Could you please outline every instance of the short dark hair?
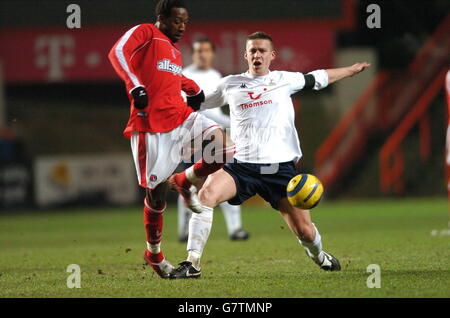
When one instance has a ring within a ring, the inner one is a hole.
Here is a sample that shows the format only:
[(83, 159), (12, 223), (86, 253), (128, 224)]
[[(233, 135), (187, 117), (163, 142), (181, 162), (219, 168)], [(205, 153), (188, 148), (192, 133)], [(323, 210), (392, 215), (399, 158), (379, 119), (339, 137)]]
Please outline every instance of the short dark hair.
[(194, 48), (193, 48), (195, 43), (208, 43), (210, 44), (213, 51), (215, 52), (215, 44), (212, 40), (207, 37), (199, 37), (192, 42), (191, 47), (191, 51), (192, 53)]
[(160, 15), (164, 18), (168, 18), (171, 14), (172, 7), (173, 8), (182, 8), (187, 9), (185, 4), (183, 0), (160, 0), (157, 4), (155, 9), (156, 17), (160, 16)]
[(270, 41), (273, 49), (274, 47), (274, 43), (272, 37), (266, 33), (265, 33), (261, 31), (258, 31), (251, 34), (246, 37), (246, 43), (250, 40), (260, 39), (264, 39)]

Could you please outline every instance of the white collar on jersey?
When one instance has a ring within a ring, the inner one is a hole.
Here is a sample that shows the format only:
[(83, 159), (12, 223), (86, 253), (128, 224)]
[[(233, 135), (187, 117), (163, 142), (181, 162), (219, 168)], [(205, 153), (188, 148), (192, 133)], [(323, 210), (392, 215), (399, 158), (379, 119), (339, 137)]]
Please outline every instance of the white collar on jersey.
[(246, 76), (252, 79), (258, 78), (263, 79), (271, 75), (271, 71), (269, 69), (269, 73), (265, 75), (255, 75), (251, 74), (248, 70), (243, 74)]

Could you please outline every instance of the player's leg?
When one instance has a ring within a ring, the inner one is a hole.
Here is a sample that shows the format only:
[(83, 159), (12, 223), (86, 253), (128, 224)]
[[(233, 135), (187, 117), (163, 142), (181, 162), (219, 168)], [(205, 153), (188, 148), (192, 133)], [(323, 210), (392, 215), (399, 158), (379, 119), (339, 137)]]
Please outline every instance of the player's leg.
[[(206, 145), (203, 151), (202, 158), (187, 169), (170, 177), (169, 182), (171, 187), (182, 195), (187, 205), (193, 212), (200, 213), (203, 211), (200, 203), (196, 199), (196, 190), (191, 187), (194, 186), (198, 189), (201, 187), (207, 176), (217, 171), (222, 168), (225, 162), (230, 161), (235, 151), (235, 147), (228, 139), (224, 131), (213, 124), (203, 130), (199, 138), (210, 141), (206, 143), (201, 143)], [(198, 113), (199, 121), (203, 121), (202, 126), (206, 126), (213, 122)]]
[[(185, 201), (182, 195), (179, 195), (177, 200), (178, 220), (178, 237), (180, 242), (187, 242), (188, 237), (189, 221), (193, 212), (186, 206)], [(193, 153), (184, 154), (184, 160), (190, 160), (192, 163), (194, 156), (194, 152), (193, 154), (194, 149), (190, 149)], [(180, 165), (184, 170), (188, 168), (193, 164), (187, 163), (183, 161)]]
[(227, 138), (225, 132), (221, 129), (213, 126), (212, 129), (203, 133), (201, 138), (203, 147), (202, 152), (202, 157), (190, 167), (179, 173), (175, 177), (176, 183), (184, 189), (188, 189), (193, 185), (198, 185), (199, 182), (203, 182), (206, 177), (218, 170), (223, 166), (227, 159), (227, 154), (232, 156), (234, 145), (227, 145)]
[(203, 186), (199, 192), (199, 198), (203, 205), (208, 207), (213, 208), (220, 204), (222, 202), (224, 202), (235, 196), (237, 191), (235, 181), (231, 175), (227, 172), (222, 169), (210, 175), (206, 180)]
[(161, 278), (168, 278), (169, 273), (173, 270), (173, 266), (166, 260), (161, 249), (161, 244), (163, 229), (163, 214), (166, 208), (166, 200), (165, 200), (168, 187), (167, 182), (159, 184), (154, 190), (147, 189), (144, 205), (144, 226), (146, 233), (147, 250), (144, 253), (144, 259), (155, 271)]
[(240, 205), (232, 205), (227, 202), (220, 203), (220, 207), (223, 213), (225, 220), (228, 234), (231, 240), (246, 240), (249, 236), (248, 232), (244, 231), (242, 228), (241, 209)]
[(209, 236), (212, 225), (213, 217), (213, 208), (222, 202), (233, 198), (236, 194), (236, 187), (234, 179), (226, 172), (222, 168), (220, 170), (208, 176), (203, 186), (199, 192), (199, 198), (203, 206), (203, 212), (199, 214), (193, 212), (189, 224), (189, 231), (187, 248), (188, 252), (187, 260), (181, 263), (179, 267), (170, 274), (170, 278), (198, 278), (201, 274), (200, 262), (203, 251)]
[(338, 260), (331, 255), (323, 251), (322, 246), (321, 236), (317, 228), (311, 220), (310, 213), (308, 210), (302, 210), (292, 206), (286, 198), (282, 198), (278, 203), (278, 209), (291, 230), (296, 236), (310, 258), (324, 270), (333, 271), (340, 270), (340, 265)]
[(272, 164), (269, 166), (261, 167), (260, 172), (260, 183), (258, 188), (258, 192), (266, 201), (270, 203), (273, 208), (279, 211), (292, 231), (304, 247), (308, 255), (324, 270), (340, 270), (339, 262), (333, 257), (322, 250), (322, 245), (320, 233), (312, 222), (309, 211), (299, 209), (292, 206), (287, 199), (286, 195), (286, 187), (289, 181), (297, 174), (294, 162), (286, 162), (284, 163)]
[(193, 214), (190, 221), (189, 228), (188, 245), (187, 243), (188, 256), (187, 260), (193, 263), (196, 268), (200, 268), (200, 259), (209, 236), (213, 218), (213, 210), (218, 204), (234, 197), (236, 193), (236, 186), (233, 178), (222, 169), (208, 176), (205, 183), (199, 192), (199, 198), (203, 205), (208, 210), (199, 214)]
[(189, 221), (191, 217), (192, 213), (185, 205), (183, 197), (179, 194), (177, 202), (178, 214), (178, 237), (180, 242), (187, 242), (189, 230), (188, 231), (189, 225)]
[(171, 147), (172, 143), (171, 136), (164, 134), (155, 134), (140, 132), (134, 132), (131, 137), (131, 146), (138, 179), (139, 185), (146, 189), (146, 196), (144, 202), (144, 207), (143, 216), (147, 247), (144, 253), (144, 259), (156, 272), (161, 278), (167, 278), (173, 267), (165, 258), (161, 250), (161, 244), (163, 224), (163, 213), (166, 207), (166, 201), (165, 201), (168, 185), (165, 181), (176, 168), (178, 162), (169, 160), (169, 155), (166, 151), (161, 151), (164, 146)]

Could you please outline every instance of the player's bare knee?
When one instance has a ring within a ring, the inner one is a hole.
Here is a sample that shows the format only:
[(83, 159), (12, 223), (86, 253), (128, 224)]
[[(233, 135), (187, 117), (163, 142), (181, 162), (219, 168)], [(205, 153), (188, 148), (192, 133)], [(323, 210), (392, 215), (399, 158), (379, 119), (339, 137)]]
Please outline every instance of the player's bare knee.
[(199, 192), (198, 194), (199, 198), (203, 205), (210, 207), (214, 207), (218, 205), (219, 201), (219, 197), (217, 192), (213, 190), (211, 186), (209, 184), (205, 183), (205, 184)]

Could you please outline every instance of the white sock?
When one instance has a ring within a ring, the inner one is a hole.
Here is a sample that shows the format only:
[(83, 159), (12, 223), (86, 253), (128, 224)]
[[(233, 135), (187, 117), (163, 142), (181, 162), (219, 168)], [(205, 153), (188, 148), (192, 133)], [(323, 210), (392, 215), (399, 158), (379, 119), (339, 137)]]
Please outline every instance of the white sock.
[(187, 246), (188, 254), (188, 261), (192, 262), (193, 266), (199, 270), (200, 264), (200, 259), (209, 236), (212, 225), (213, 217), (213, 208), (203, 206), (204, 210), (201, 214), (193, 213), (189, 222), (189, 233)]
[(189, 229), (189, 221), (191, 217), (192, 213), (186, 206), (183, 198), (180, 194), (178, 197), (178, 233), (179, 237), (183, 236), (188, 235)]
[(219, 205), (224, 215), (226, 223), (228, 234), (230, 235), (242, 227), (241, 218), (241, 210), (239, 205), (232, 205), (227, 202), (223, 202)]
[(314, 224), (313, 222), (313, 225), (315, 229), (315, 237), (313, 241), (314, 242), (309, 242), (303, 241), (299, 239), (299, 242), (302, 244), (309, 256), (320, 263), (324, 262), (323, 261), (324, 256), (322, 252), (322, 247), (321, 236), (318, 230)]
[(193, 267), (197, 269), (198, 271), (200, 268), (200, 264), (201, 254), (196, 251), (192, 250), (191, 249), (188, 253), (187, 261), (191, 262)]

